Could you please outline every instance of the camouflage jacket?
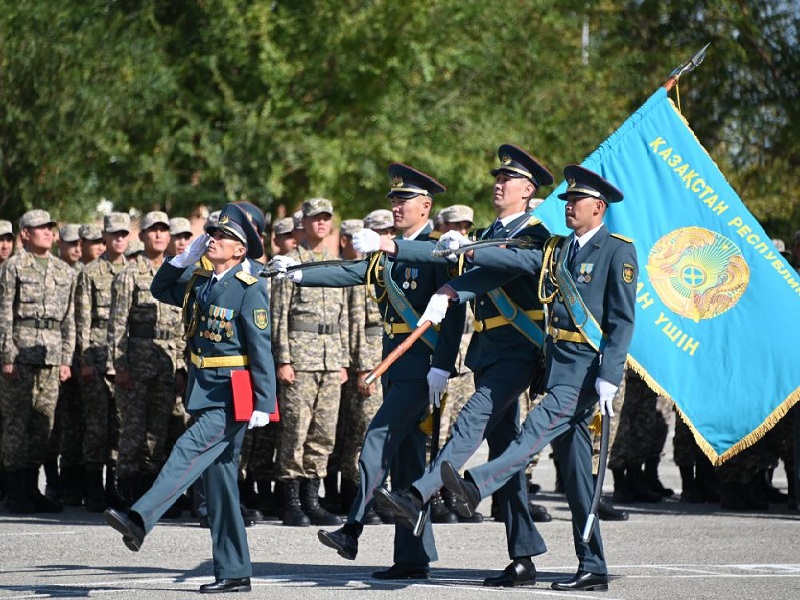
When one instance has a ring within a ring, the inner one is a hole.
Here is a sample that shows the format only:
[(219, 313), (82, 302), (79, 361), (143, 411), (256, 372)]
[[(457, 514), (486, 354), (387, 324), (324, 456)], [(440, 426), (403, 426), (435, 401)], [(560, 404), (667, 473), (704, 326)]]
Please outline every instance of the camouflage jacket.
[[(342, 288), (308, 288), (295, 285), (287, 279), (274, 281), (271, 299), (273, 326), (272, 348), (277, 364), (291, 364), (297, 371), (337, 371), (350, 365), (348, 321), (346, 294)], [(303, 245), (288, 254), (303, 263), (315, 262), (314, 254)], [(336, 259), (326, 250), (320, 260), (331, 260)]]
[(64, 262), (49, 253), (44, 266), (30, 253), (23, 249), (5, 262), (0, 270), (0, 359), (3, 364), (19, 363), (37, 365), (71, 365), (75, 346), (74, 296), (75, 286), (75, 271)]
[(372, 301), (367, 301), (368, 288), (365, 284), (344, 288), (347, 295), (349, 318), (349, 340), (351, 368), (356, 372), (369, 371), (373, 369), (381, 362), (383, 347), (383, 323), (378, 304)]
[(185, 368), (182, 312), (180, 307), (158, 302), (151, 293), (150, 286), (157, 270), (145, 256), (139, 256), (134, 263), (127, 265), (114, 279), (112, 285), (107, 338), (108, 350), (107, 366), (108, 372), (125, 371), (131, 373), (134, 377), (151, 378), (154, 370), (169, 362), (173, 370)]
[(127, 265), (126, 261), (115, 264), (108, 261), (106, 254), (87, 264), (78, 276), (75, 295), (76, 315), (76, 348), (81, 366), (93, 366), (102, 372), (106, 369), (108, 341), (107, 333), (110, 313), (112, 284), (115, 277)]

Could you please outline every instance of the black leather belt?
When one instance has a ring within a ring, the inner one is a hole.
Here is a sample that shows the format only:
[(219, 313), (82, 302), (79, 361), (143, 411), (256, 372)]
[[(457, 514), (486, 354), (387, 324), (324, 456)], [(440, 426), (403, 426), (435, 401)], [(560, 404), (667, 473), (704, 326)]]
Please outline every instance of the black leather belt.
[(60, 328), (60, 322), (55, 319), (49, 318), (29, 318), (27, 319), (20, 319), (17, 323), (19, 326), (28, 327), (39, 329), (54, 330)]
[(298, 331), (316, 333), (321, 335), (324, 334), (330, 334), (339, 333), (341, 327), (337, 324), (323, 323), (315, 323), (296, 321), (292, 321), (289, 325), (289, 331)]

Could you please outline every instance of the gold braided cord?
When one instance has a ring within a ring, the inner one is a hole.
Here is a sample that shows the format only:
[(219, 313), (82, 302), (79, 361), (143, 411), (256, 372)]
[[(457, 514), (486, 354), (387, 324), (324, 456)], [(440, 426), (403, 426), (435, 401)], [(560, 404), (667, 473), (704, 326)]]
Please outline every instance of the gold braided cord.
[(786, 415), (792, 407), (800, 402), (800, 388), (795, 389), (788, 397), (767, 416), (763, 423), (726, 451), (720, 456), (700, 434), (694, 426), (681, 411), (673, 399), (647, 372), (632, 356), (628, 355), (627, 360), (628, 367), (635, 371), (654, 392), (672, 401), (679, 416), (689, 428), (695, 441), (714, 466), (718, 466), (742, 451), (756, 443)]
[[(555, 248), (563, 238), (560, 236), (551, 236), (545, 243), (543, 251), (542, 267), (540, 273), (538, 285), (538, 298), (542, 305), (552, 303), (559, 291), (554, 275), (556, 264), (554, 253)], [(545, 283), (547, 277), (554, 286), (554, 292), (549, 296), (545, 294)]]
[(373, 293), (372, 278), (373, 269), (375, 273), (375, 287), (382, 287), (378, 273), (379, 262), (384, 252), (377, 252), (372, 255), (368, 264), (365, 281), (367, 291), (369, 298), (379, 304), (385, 299), (388, 292), (384, 286), (383, 294), (379, 297)]

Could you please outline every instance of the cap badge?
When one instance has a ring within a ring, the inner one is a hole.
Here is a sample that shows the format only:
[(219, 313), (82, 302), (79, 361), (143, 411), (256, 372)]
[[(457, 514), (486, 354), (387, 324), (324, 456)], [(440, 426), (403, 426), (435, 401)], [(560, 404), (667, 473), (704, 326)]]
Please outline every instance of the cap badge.
[(225, 214), (226, 215), (221, 216), (218, 223), (221, 225), (227, 224), (228, 223), (230, 219), (229, 215)]
[(511, 162), (511, 157), (508, 155), (504, 155), (500, 157), (500, 158), (502, 165), (509, 165)]
[(575, 178), (568, 178), (567, 183), (568, 181), (568, 188), (573, 188), (576, 186), (576, 182)]
[(392, 182), (392, 186), (396, 188), (403, 187), (404, 183), (402, 177), (397, 176), (393, 178)]

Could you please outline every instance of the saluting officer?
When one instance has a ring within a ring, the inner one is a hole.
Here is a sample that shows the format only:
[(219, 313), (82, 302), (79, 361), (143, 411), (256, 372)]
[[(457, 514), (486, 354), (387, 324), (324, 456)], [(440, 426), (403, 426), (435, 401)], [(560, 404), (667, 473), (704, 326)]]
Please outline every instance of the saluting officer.
[[(466, 514), (474, 510), (480, 500), (501, 487), (527, 465), (535, 453), (550, 442), (562, 469), (566, 495), (572, 514), (574, 544), (579, 563), (577, 572), (569, 581), (552, 583), (556, 590), (608, 590), (608, 578), (606, 561), (598, 524), (589, 542), (582, 541), (581, 533), (590, 511), (593, 484), (591, 435), (588, 426), (597, 402), (605, 419), (613, 417), (612, 400), (623, 377), (625, 360), (632, 335), (635, 315), (635, 289), (638, 269), (635, 248), (629, 239), (610, 233), (602, 220), (610, 203), (622, 201), (623, 193), (598, 174), (576, 165), (570, 165), (563, 171), (568, 183), (567, 191), (558, 197), (566, 201), (565, 223), (575, 233), (565, 238), (554, 236), (546, 244), (543, 252), (510, 248), (488, 255), (475, 251), (474, 263), (494, 269), (475, 278), (471, 272), (439, 292), (464, 300), (481, 288), (491, 287), (504, 270), (541, 270), (538, 287), (541, 301), (547, 305), (546, 392), (539, 405), (530, 412), (523, 425), (522, 432), (503, 454), (481, 466), (468, 470), (462, 479), (451, 463), (442, 463), (443, 484), (456, 496), (456, 509)], [(587, 315), (578, 323), (571, 315)]]
[[(264, 282), (242, 270), (245, 257), (258, 258), (264, 253), (260, 237), (240, 207), (228, 203), (221, 212), (218, 224), (206, 227), (208, 235), (200, 236), (179, 256), (162, 266), (152, 283), (152, 294), (160, 301), (183, 307), (187, 317), (191, 363), (188, 380), (187, 407), (194, 423), (179, 439), (153, 486), (135, 503), (127, 515), (110, 508), (105, 513), (107, 523), (121, 533), (127, 548), (137, 552), (160, 517), (195, 480), (202, 475), (206, 497), (212, 542), (215, 582), (200, 586), (201, 593), (250, 591), (251, 566), (246, 532), (240, 509), (237, 483), (238, 451), (247, 427), (261, 427), (268, 423), (270, 413), (275, 411), (275, 377), (272, 357), (268, 294)], [(252, 414), (248, 420), (235, 421), (232, 385), (233, 372), (248, 370), (252, 386)], [(204, 253), (214, 270), (195, 270), (188, 285), (182, 281), (185, 269), (201, 258)]]
[[(451, 437), (425, 475), (416, 481), (408, 491), (390, 492), (378, 489), (376, 501), (394, 513), (400, 522), (412, 527), (424, 503), (443, 486), (439, 467), (445, 460), (461, 468), (485, 438), (488, 442), (490, 458), (500, 455), (519, 434), (519, 396), (530, 387), (533, 378), (540, 378), (541, 347), (544, 339), (542, 306), (537, 295), (533, 272), (517, 269), (494, 288), (485, 293), (470, 295), (475, 316), (474, 330), (465, 363), (475, 374), (475, 391), (457, 417)], [(491, 172), (495, 178), (493, 204), (497, 218), (491, 226), (476, 233), (479, 239), (519, 238), (540, 249), (550, 234), (539, 220), (527, 213), (527, 204), (540, 186), (553, 184), (553, 176), (539, 161), (520, 148), (509, 143), (498, 148), (499, 165)], [(545, 553), (546, 547), (534, 524), (528, 508), (527, 487), (523, 468), (514, 474), (498, 491), (500, 514), (505, 524), (511, 564), (498, 576), (485, 579), (484, 585), (510, 587), (534, 580), (536, 575), (531, 556)], [(447, 258), (432, 256), (433, 243), (396, 241), (397, 258), (425, 262), (443, 261)], [(502, 257), (505, 251), (497, 246), (474, 251), (473, 261), (477, 255), (485, 262), (495, 255)], [(470, 241), (458, 231), (452, 230), (441, 237), (441, 244), (448, 245), (451, 239), (464, 244)], [(442, 306), (445, 311), (449, 299), (442, 294)]]
[[(337, 550), (341, 557), (352, 560), (356, 557), (365, 516), (372, 504), (374, 490), (382, 485), (390, 471), (393, 486), (406, 488), (424, 472), (426, 437), (418, 426), (425, 415), (431, 396), (443, 394), (454, 361), (463, 329), (463, 308), (445, 320), (438, 332), (431, 329), (388, 369), (382, 380), (384, 400), (367, 430), (359, 461), (359, 488), (345, 525), (336, 531), (319, 531), (319, 539), (323, 544)], [(394, 259), (378, 250), (379, 236), (370, 230), (362, 230), (372, 233), (371, 242), (360, 246), (359, 251), (372, 254), (361, 263), (292, 271), (289, 278), (304, 285), (319, 286), (349, 286), (367, 283), (371, 288), (372, 297), (380, 307), (384, 322), (383, 352), (385, 356), (401, 343), (417, 325), (427, 298), (454, 274), (447, 265), (428, 265)], [(387, 196), (391, 199), (395, 229), (406, 239), (429, 240), (432, 233), (428, 221), (434, 195), (445, 191), (445, 187), (428, 175), (402, 164), (392, 163), (388, 171), (393, 184)], [(428, 521), (421, 537), (416, 539), (406, 527), (396, 525), (394, 544), (394, 566), (372, 574), (379, 579), (428, 579), (429, 563), (437, 559), (432, 530)], [(276, 262), (287, 266), (293, 263), (283, 257)]]

